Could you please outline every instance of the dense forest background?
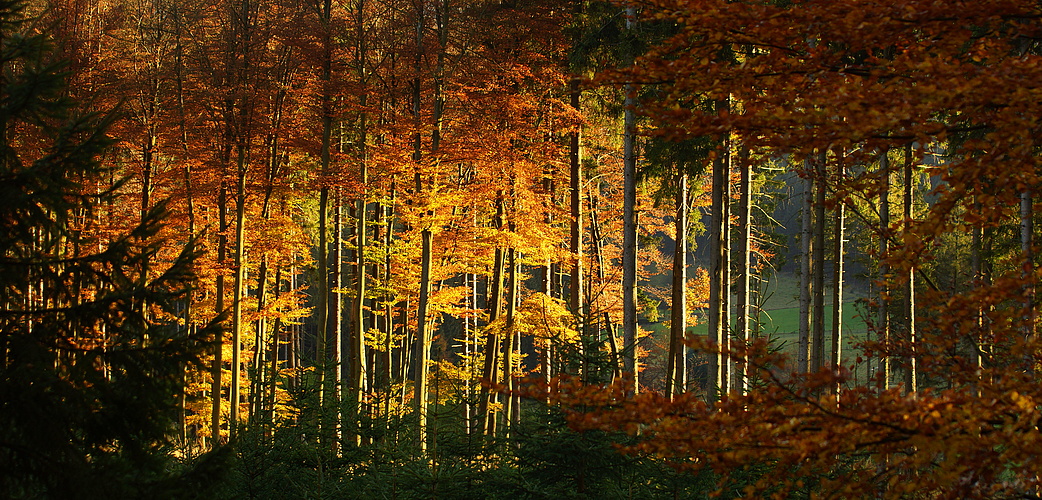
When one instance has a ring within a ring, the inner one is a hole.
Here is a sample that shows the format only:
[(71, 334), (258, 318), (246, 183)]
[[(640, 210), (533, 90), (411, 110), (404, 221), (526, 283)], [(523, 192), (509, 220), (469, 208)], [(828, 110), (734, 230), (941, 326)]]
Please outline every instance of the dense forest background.
[(1042, 6), (1028, 1), (792, 1), (655, 0), (640, 4), (536, 0), (242, 0), (211, 2), (187, 0), (0, 1), (0, 454), (0, 496), (11, 498), (706, 498), (1039, 498), (1040, 342), (1037, 333), (1038, 246), (1034, 235), (1042, 126)]

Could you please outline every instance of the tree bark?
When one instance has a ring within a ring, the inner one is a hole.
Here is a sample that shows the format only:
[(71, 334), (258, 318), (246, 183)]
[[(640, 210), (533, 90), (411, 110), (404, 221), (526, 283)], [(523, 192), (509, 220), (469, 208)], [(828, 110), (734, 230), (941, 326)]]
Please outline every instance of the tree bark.
[(821, 151), (815, 165), (814, 183), (815, 187), (815, 198), (813, 231), (814, 239), (812, 255), (813, 263), (813, 320), (812, 343), (812, 357), (810, 371), (815, 372), (819, 371), (824, 367), (825, 353), (825, 315), (824, 300), (827, 292), (824, 285), (825, 247), (825, 218), (826, 214), (825, 205), (826, 194), (825, 163), (827, 159), (827, 151)]
[[(743, 346), (747, 346), (750, 340), (750, 325), (753, 309), (751, 302), (750, 284), (752, 268), (751, 253), (752, 227), (751, 211), (752, 207), (752, 165), (749, 161), (747, 149), (743, 146), (739, 159), (740, 163), (739, 167), (740, 171), (738, 211), (738, 274), (736, 282), (736, 336)], [(736, 369), (736, 382), (733, 388), (744, 396), (748, 390), (749, 368), (747, 362), (740, 362)]]
[[(1034, 324), (1036, 320), (1036, 314), (1034, 301), (1035, 293), (1034, 279), (1033, 230), (1033, 191), (1030, 187), (1020, 194), (1020, 227), (1022, 262), (1022, 276), (1025, 281), (1023, 296), (1024, 321), (1023, 332), (1025, 340), (1032, 340), (1034, 336)], [(1033, 366), (1029, 369), (1034, 370)]]
[[(728, 141), (724, 141), (713, 164), (711, 194), (711, 212), (709, 233), (710, 247), (710, 279), (708, 322), (709, 340), (720, 348), (724, 348), (728, 333), (725, 326), (726, 302), (724, 296), (727, 292), (725, 285), (727, 278), (726, 237), (727, 239), (726, 201), (729, 191)], [(719, 395), (726, 385), (728, 363), (722, 351), (710, 354), (709, 367), (709, 378), (707, 390), (712, 395)], [(719, 99), (716, 103), (717, 114), (724, 114), (728, 112), (728, 101)]]
[(799, 302), (800, 306), (797, 361), (797, 368), (799, 373), (807, 373), (810, 369), (812, 353), (811, 330), (812, 318), (811, 313), (812, 291), (811, 267), (812, 257), (812, 229), (813, 217), (812, 213), (813, 197), (813, 183), (810, 171), (811, 161), (808, 157), (803, 164), (806, 176), (803, 180), (803, 187), (801, 213), (800, 260), (800, 290)]
[[(569, 141), (569, 165), (570, 169), (569, 186), (570, 208), (571, 212), (569, 250), (573, 260), (571, 278), (569, 284), (569, 305), (578, 322), (577, 330), (583, 335), (588, 321), (583, 306), (583, 288), (584, 280), (583, 257), (583, 242), (582, 233), (583, 229), (582, 190), (583, 177), (581, 161), (581, 126), (577, 126), (570, 134)], [(571, 106), (576, 113), (580, 113), (581, 95), (578, 78), (573, 78), (569, 84)]]
[[(833, 314), (831, 348), (831, 370), (837, 373), (841, 366), (842, 358), (843, 326), (844, 274), (844, 259), (845, 205), (842, 200), (838, 200), (835, 211), (835, 221), (833, 237), (834, 242), (833, 267)], [(840, 159), (837, 163), (838, 181), (842, 182), (845, 175), (844, 161)], [(832, 386), (832, 394), (838, 394), (840, 387), (836, 384)]]
[[(907, 281), (905, 285), (905, 309), (904, 313), (907, 319), (907, 332), (906, 336), (910, 350), (908, 364), (904, 374), (904, 384), (906, 393), (913, 393), (917, 391), (918, 363), (915, 344), (917, 340), (915, 310), (915, 285), (916, 277), (915, 264), (909, 267)], [(914, 167), (912, 146), (909, 142), (905, 148), (903, 207), (904, 226), (906, 231), (910, 230), (913, 222)]]
[(671, 320), (669, 351), (667, 357), (666, 396), (685, 393), (686, 369), (683, 340), (686, 332), (687, 304), (687, 295), (686, 291), (687, 277), (688, 187), (687, 183), (688, 177), (686, 172), (678, 174), (676, 202), (675, 231), (675, 249), (673, 265)]
[[(624, 375), (632, 377), (632, 384), (628, 389), (634, 394), (639, 392), (637, 348), (637, 310), (636, 303), (637, 271), (637, 243), (636, 198), (636, 151), (635, 147), (636, 125), (635, 109), (636, 105), (635, 87), (628, 83), (625, 87), (624, 136), (624, 214), (622, 258), (623, 274), (622, 290), (623, 308), (623, 341)], [(635, 30), (636, 18), (636, 8), (631, 5), (626, 8), (626, 30)]]
[(323, 0), (321, 11), (319, 15), (323, 30), (322, 37), (321, 114), (320, 183), (318, 225), (319, 240), (318, 245), (318, 276), (317, 331), (316, 354), (318, 394), (318, 438), (321, 442), (324, 438), (322, 420), (329, 398), (326, 381), (328, 356), (327, 347), (330, 322), (330, 268), (328, 260), (328, 238), (329, 186), (331, 171), (331, 153), (333, 118), (332, 101), (332, 45), (331, 0)]
[(879, 281), (881, 290), (877, 312), (877, 341), (884, 347), (884, 353), (880, 362), (880, 367), (884, 390), (889, 388), (890, 384), (891, 366), (889, 354), (890, 344), (890, 326), (888, 306), (890, 267), (885, 261), (889, 252), (890, 220), (889, 196), (890, 192), (890, 172), (888, 150), (882, 150), (880, 158), (881, 189), (879, 203), (879, 217), (880, 237), (879, 256), (880, 260), (879, 269)]

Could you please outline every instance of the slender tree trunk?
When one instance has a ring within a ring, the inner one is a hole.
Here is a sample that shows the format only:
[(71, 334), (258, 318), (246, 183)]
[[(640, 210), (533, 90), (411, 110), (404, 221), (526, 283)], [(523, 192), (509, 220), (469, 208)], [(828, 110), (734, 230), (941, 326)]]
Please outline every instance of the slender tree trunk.
[[(831, 370), (837, 374), (841, 367), (843, 334), (842, 333), (843, 322), (844, 280), (844, 259), (845, 205), (841, 201), (836, 205), (835, 214), (835, 221), (833, 237), (834, 242), (833, 267), (833, 314), (831, 346)], [(838, 182), (842, 183), (845, 176), (845, 168), (843, 158), (837, 161)], [(840, 387), (836, 384), (832, 386), (832, 394), (838, 394)]]
[(879, 203), (880, 244), (879, 251), (880, 258), (879, 271), (879, 281), (881, 290), (877, 314), (877, 339), (886, 351), (880, 361), (880, 368), (884, 389), (889, 389), (891, 365), (888, 352), (890, 348), (890, 326), (888, 306), (889, 276), (890, 272), (889, 265), (884, 262), (889, 252), (890, 220), (889, 196), (890, 192), (890, 172), (888, 150), (881, 151), (880, 162), (881, 188)]
[[(270, 335), (270, 342), (268, 346), (267, 373), (267, 382), (263, 405), (265, 414), (264, 419), (268, 429), (273, 431), (276, 421), (276, 413), (277, 391), (279, 377), (278, 375), (280, 363), (279, 356), (280, 347), (282, 337), (283, 325), (281, 316), (276, 316)], [(282, 268), (277, 266), (273, 282), (276, 303), (280, 300), (283, 294), (282, 285)]]
[[(978, 397), (980, 393), (979, 386), (982, 366), (983, 334), (985, 319), (985, 311), (983, 307), (978, 306), (976, 317), (976, 328), (968, 334), (971, 364), (974, 370), (974, 395)], [(972, 231), (971, 256), (972, 284), (973, 288), (977, 289), (983, 286), (982, 250), (983, 242), (983, 228), (979, 225), (975, 225)], [(975, 200), (975, 211), (980, 212), (981, 207), (979, 201)]]
[[(367, 212), (368, 159), (367, 155), (368, 127), (368, 114), (363, 110), (359, 115), (356, 148), (356, 159), (359, 165), (359, 179), (362, 188), (355, 202), (356, 222), (355, 296), (351, 313), (353, 329), (350, 335), (352, 356), (349, 374), (350, 386), (341, 398), (355, 405), (354, 421), (359, 421), (363, 412), (364, 396), (367, 384), (366, 355), (364, 311), (365, 299), (367, 291), (367, 273), (365, 256), (367, 244)], [(356, 55), (358, 79), (364, 85), (368, 83), (367, 73), (369, 69), (367, 65), (367, 38), (364, 28), (366, 0), (359, 0), (356, 7)], [(367, 96), (364, 92), (359, 99), (359, 108), (366, 109), (368, 102)], [(363, 444), (361, 435), (357, 432), (353, 437), (356, 446)]]
[[(222, 179), (218, 195), (218, 218), (219, 222), (218, 251), (218, 272), (215, 286), (216, 290), (215, 311), (217, 315), (225, 315), (225, 273), (227, 246), (227, 194), (222, 175)], [(211, 424), (211, 438), (214, 448), (221, 442), (220, 430), (221, 421), (224, 331), (217, 333), (218, 341), (215, 345), (213, 358), (211, 391), (212, 399)]]
[[(569, 284), (569, 306), (579, 323), (577, 330), (585, 334), (585, 326), (588, 321), (583, 306), (583, 286), (584, 280), (583, 257), (583, 238), (582, 185), (583, 181), (581, 159), (581, 126), (577, 126), (570, 134), (569, 141), (569, 155), (570, 177), (569, 191), (571, 212), (569, 249), (573, 260), (571, 278)], [(576, 113), (580, 113), (581, 95), (578, 78), (573, 78), (570, 82), (570, 105)]]
[[(1025, 280), (1023, 293), (1024, 297), (1023, 307), (1024, 311), (1024, 320), (1023, 333), (1026, 340), (1032, 340), (1034, 336), (1034, 327), (1036, 314), (1034, 301), (1035, 291), (1034, 281), (1033, 222), (1033, 189), (1029, 188), (1020, 194), (1020, 222), (1022, 262), (1022, 276)], [(1034, 366), (1029, 369), (1034, 370)]]
[(515, 407), (512, 394), (516, 388), (514, 378), (515, 336), (516, 301), (518, 290), (518, 272), (517, 251), (512, 248), (507, 251), (508, 271), (508, 287), (506, 317), (506, 325), (503, 338), (503, 359), (502, 364), (503, 368), (501, 384), (508, 389), (508, 394), (505, 399), (503, 407), (503, 436), (509, 438), (512, 425), (515, 421)]
[[(913, 393), (917, 391), (917, 377), (918, 367), (915, 342), (917, 341), (915, 311), (915, 285), (916, 277), (915, 266), (911, 265), (908, 271), (908, 279), (905, 285), (905, 315), (907, 319), (907, 340), (909, 344), (910, 353), (907, 367), (904, 374), (904, 385), (906, 393)], [(912, 144), (908, 143), (905, 149), (903, 208), (904, 227), (906, 231), (911, 229), (914, 214), (913, 210), (914, 172)]]
[(417, 331), (414, 356), (416, 360), (415, 383), (415, 391), (414, 398), (416, 403), (419, 427), (419, 440), (421, 452), (426, 453), (428, 449), (428, 392), (427, 369), (430, 359), (429, 304), (432, 257), (433, 234), (430, 229), (421, 230), (422, 253), (421, 262), (420, 291), (418, 308)]
[(236, 243), (234, 259), (235, 273), (233, 304), (232, 350), (230, 392), (230, 400), (231, 406), (229, 419), (231, 437), (235, 436), (239, 422), (241, 382), (241, 368), (242, 364), (241, 355), (243, 325), (242, 320), (243, 300), (245, 296), (246, 264), (245, 254), (246, 236), (245, 232), (246, 216), (246, 197), (245, 193), (248, 164), (246, 144), (240, 143), (237, 147), (238, 177), (236, 199)]
[[(719, 155), (713, 163), (711, 193), (711, 212), (709, 234), (710, 245), (709, 282), (709, 304), (708, 319), (709, 341), (723, 349), (727, 334), (724, 317), (727, 313), (724, 296), (727, 292), (725, 287), (726, 273), (725, 243), (727, 223), (725, 219), (725, 204), (729, 189), (729, 168), (726, 151), (718, 151)], [(707, 390), (712, 395), (719, 395), (726, 384), (726, 372), (728, 364), (722, 352), (710, 354), (709, 365), (709, 378)], [(726, 114), (728, 105), (727, 101), (721, 100), (716, 102), (717, 114)]]
[[(732, 240), (731, 236), (732, 198), (732, 187), (731, 179), (733, 160), (731, 153), (731, 141), (729, 137), (725, 142), (726, 181), (723, 201), (721, 235), (721, 313), (720, 318), (722, 334), (721, 339), (721, 345), (724, 351), (730, 351), (732, 328), (731, 313), (732, 277)], [(721, 395), (724, 399), (732, 389), (733, 370), (734, 366), (732, 355), (724, 355), (721, 359), (721, 380), (720, 387)]]
[(804, 164), (806, 176), (803, 180), (803, 186), (801, 214), (800, 259), (800, 302), (797, 366), (798, 372), (805, 373), (810, 370), (811, 356), (811, 330), (812, 276), (811, 272), (812, 252), (812, 229), (813, 217), (812, 213), (813, 197), (813, 183), (810, 172), (811, 160), (807, 159)]
[[(752, 225), (751, 213), (752, 205), (752, 165), (749, 160), (747, 149), (743, 146), (739, 158), (740, 163), (739, 167), (740, 171), (738, 211), (738, 274), (736, 282), (736, 338), (742, 343), (743, 347), (747, 346), (750, 340), (750, 322), (753, 308), (751, 302), (750, 284), (752, 268), (751, 255)], [(733, 388), (742, 395), (746, 394), (748, 390), (749, 368), (747, 362), (741, 362), (736, 370), (737, 380)]]
[[(637, 310), (636, 303), (637, 269), (636, 175), (636, 119), (635, 110), (636, 104), (635, 87), (628, 83), (625, 87), (624, 142), (624, 214), (622, 258), (623, 274), (623, 347), (624, 367), (623, 372), (633, 379), (630, 389), (633, 394), (639, 393), (637, 346)], [(626, 8), (626, 30), (634, 30), (636, 23), (636, 7), (631, 5)], [(631, 62), (634, 54), (630, 54)]]
[(686, 332), (687, 304), (687, 266), (688, 198), (687, 172), (678, 175), (678, 185), (676, 198), (675, 235), (675, 249), (673, 265), (671, 320), (669, 351), (667, 357), (666, 395), (671, 396), (685, 392), (686, 371), (683, 340)]
[(825, 353), (825, 312), (824, 301), (826, 294), (824, 273), (825, 259), (825, 207), (826, 191), (825, 164), (827, 157), (827, 151), (821, 151), (815, 165), (815, 200), (813, 230), (814, 238), (812, 254), (813, 300), (812, 354), (810, 371), (815, 372), (819, 371), (824, 367)]
[[(490, 326), (486, 329), (486, 340), (484, 350), (485, 356), (483, 374), (482, 378), (490, 384), (496, 380), (496, 368), (498, 364), (499, 340), (500, 334), (492, 324), (498, 319), (501, 313), (503, 269), (504, 265), (504, 252), (497, 248), (495, 252), (495, 258), (492, 281), (489, 285), (490, 291), (487, 305), (488, 309)], [(496, 393), (489, 388), (487, 384), (483, 384), (479, 405), (478, 414), (483, 433), (490, 436), (495, 433), (495, 416), (491, 411), (490, 406), (495, 403)]]
[(332, 189), (332, 210), (333, 214), (332, 233), (332, 253), (329, 264), (330, 270), (328, 277), (330, 291), (329, 298), (327, 345), (331, 361), (327, 376), (332, 378), (327, 383), (327, 406), (333, 409), (326, 414), (332, 419), (329, 430), (334, 434), (333, 443), (339, 443), (342, 435), (342, 417), (341, 392), (345, 386), (344, 374), (350, 354), (346, 351), (349, 344), (344, 338), (344, 285), (346, 280), (344, 274), (345, 252), (345, 229), (343, 209), (344, 201), (341, 187), (337, 186)]
[(331, 294), (329, 277), (330, 271), (328, 252), (328, 241), (329, 185), (332, 172), (331, 157), (333, 118), (332, 99), (332, 27), (331, 16), (332, 4), (331, 0), (323, 0), (320, 16), (323, 31), (322, 38), (321, 109), (322, 113), (321, 122), (322, 134), (320, 154), (320, 181), (318, 227), (319, 236), (318, 249), (318, 303), (316, 307), (318, 312), (317, 325), (318, 336), (316, 346), (317, 382), (319, 390), (318, 397), (318, 436), (320, 442), (324, 439), (322, 421), (329, 398), (329, 392), (326, 382), (328, 366), (328, 333), (331, 325), (329, 314)]
[[(384, 257), (384, 268), (383, 280), (389, 287), (383, 300), (384, 304), (384, 362), (383, 373), (385, 396), (384, 418), (390, 426), (390, 402), (392, 398), (393, 364), (394, 335), (393, 300), (389, 285), (392, 279), (392, 269), (391, 252), (387, 251)], [(393, 183), (390, 195), (391, 201), (386, 208), (379, 208), (385, 228), (383, 235), (383, 247), (389, 250), (392, 244), (393, 228), (392, 220), (393, 214), (394, 186)]]
[[(503, 279), (505, 260), (505, 252), (497, 247), (494, 258), (492, 280), (487, 286), (487, 305), (490, 326), (502, 315)], [(491, 326), (486, 329), (485, 356), (482, 378), (490, 383), (496, 380), (498, 361), (500, 332), (496, 331), (495, 327)], [(488, 435), (493, 435), (495, 431), (495, 415), (490, 411), (490, 406), (496, 402), (497, 393), (489, 389), (488, 385), (483, 384), (478, 411), (482, 432)], [(497, 229), (502, 227), (504, 220), (504, 205), (503, 194), (501, 190), (497, 194), (497, 213), (494, 223)]]
[[(364, 312), (365, 296), (367, 292), (367, 273), (365, 259), (365, 250), (367, 243), (366, 215), (367, 211), (366, 201), (363, 193), (356, 201), (356, 232), (355, 293), (355, 298), (352, 304), (352, 319), (353, 331), (350, 337), (350, 349), (352, 353), (349, 377), (350, 386), (342, 398), (355, 405), (355, 417), (359, 417), (363, 411), (363, 401), (366, 385), (366, 371), (365, 364), (366, 354)], [(364, 150), (360, 158), (360, 176), (363, 187), (368, 181), (368, 175)], [(361, 445), (361, 435), (356, 434), (353, 438), (356, 445)], [(365, 136), (364, 131), (362, 137), (363, 142)]]

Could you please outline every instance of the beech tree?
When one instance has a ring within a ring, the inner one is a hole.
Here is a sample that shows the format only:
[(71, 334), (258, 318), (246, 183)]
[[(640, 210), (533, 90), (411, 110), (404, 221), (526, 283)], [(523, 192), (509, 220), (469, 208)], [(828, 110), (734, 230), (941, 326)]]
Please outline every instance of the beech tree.
[[(67, 96), (61, 61), (52, 54), (52, 40), (31, 31), (32, 20), (24, 19), (22, 2), (0, 3), (4, 77), (0, 91), (0, 190), (5, 201), (0, 208), (0, 242), (4, 250), (0, 265), (0, 354), (0, 391), (3, 395), (0, 491), (7, 497), (88, 497), (184, 495), (207, 485), (212, 469), (202, 468), (171, 474), (164, 449), (174, 437), (169, 430), (179, 421), (181, 372), (201, 368), (200, 355), (218, 332), (215, 328), (189, 329), (178, 324), (178, 307), (195, 281), (191, 263), (199, 256), (194, 240), (176, 242), (159, 236), (167, 212), (165, 202), (155, 202), (129, 220), (106, 220), (121, 197), (122, 182), (110, 183), (112, 172), (99, 161), (114, 141), (105, 134), (116, 114), (83, 112)], [(159, 258), (166, 245), (180, 247), (171, 260)]]
[[(891, 173), (900, 171), (902, 217), (871, 227), (884, 249), (878, 256), (886, 270), (880, 280), (882, 321), (905, 315), (906, 335), (895, 335), (875, 324), (876, 341), (863, 343), (869, 355), (891, 360), (902, 374), (900, 387), (892, 388), (886, 368), (867, 385), (856, 384), (851, 374), (858, 361), (806, 374), (762, 341), (747, 347), (690, 339), (692, 346), (750, 364), (760, 383), (745, 396), (735, 392), (713, 405), (694, 395), (672, 398), (654, 393), (630, 397), (622, 386), (589, 388), (563, 381), (550, 387), (558, 400), (574, 406), (573, 423), (577, 428), (629, 430), (637, 441), (623, 449), (670, 458), (679, 467), (717, 472), (724, 482), (752, 464), (767, 465), (743, 492), (780, 498), (792, 493), (842, 497), (928, 495), (974, 498), (1032, 496), (1038, 485), (1038, 468), (1033, 458), (1037, 395), (1032, 382), (1039, 351), (1032, 315), (1037, 266), (1031, 247), (1011, 237), (991, 282), (964, 289), (938, 287), (926, 271), (945, 234), (1003, 226), (1030, 239), (1030, 190), (1037, 186), (1038, 93), (1025, 83), (1040, 77), (1037, 56), (1022, 49), (1038, 36), (1038, 6), (1031, 2), (980, 3), (908, 2), (898, 5), (859, 1), (770, 3), (706, 1), (649, 4), (647, 17), (677, 22), (678, 34), (650, 50), (625, 76), (650, 83), (668, 82), (666, 98), (643, 104), (664, 135), (676, 138), (741, 135), (750, 150), (817, 160), (822, 151), (848, 151), (815, 165), (826, 196), (813, 204), (818, 211), (830, 203), (856, 208), (865, 200), (889, 201)], [(692, 93), (742, 103), (743, 114), (723, 114), (679, 105)], [(911, 171), (932, 177), (932, 191), (923, 213), (912, 212)], [(717, 58), (722, 46), (756, 46), (738, 66)], [(947, 152), (939, 164), (922, 160), (938, 148)], [(976, 352), (983, 338), (992, 346), (987, 362)], [(823, 348), (814, 348), (809, 365), (819, 366)], [(889, 150), (904, 153), (900, 163), (886, 157)], [(812, 345), (820, 345), (820, 325), (813, 333)], [(987, 88), (1017, 89), (999, 95)], [(853, 167), (881, 163), (879, 170)], [(823, 262), (818, 238), (815, 261)], [(823, 293), (819, 271), (815, 293)]]

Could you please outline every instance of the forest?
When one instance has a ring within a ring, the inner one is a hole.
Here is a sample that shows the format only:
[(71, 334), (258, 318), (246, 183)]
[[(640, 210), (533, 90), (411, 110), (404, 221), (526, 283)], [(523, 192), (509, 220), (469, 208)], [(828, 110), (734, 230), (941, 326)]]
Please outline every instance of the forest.
[(390, 499), (733, 498), (1042, 499), (1042, 355), (1036, 287), (1042, 275), (1034, 229), (1042, 177), (1042, 14), (1042, 3), (1022, 0), (642, 0), (0, 0), (0, 498), (385, 498)]

